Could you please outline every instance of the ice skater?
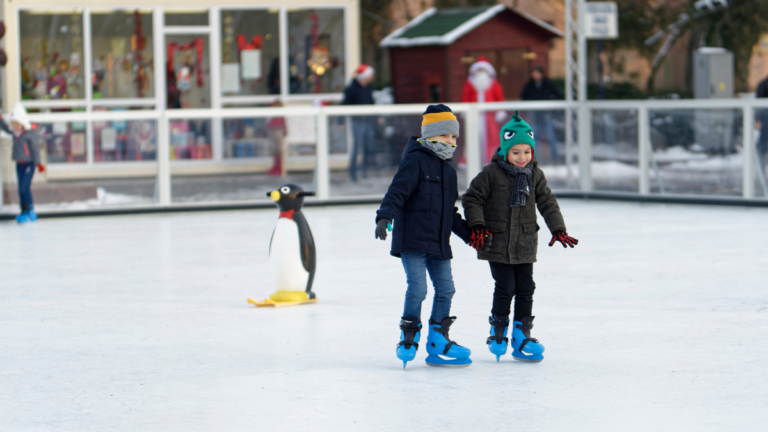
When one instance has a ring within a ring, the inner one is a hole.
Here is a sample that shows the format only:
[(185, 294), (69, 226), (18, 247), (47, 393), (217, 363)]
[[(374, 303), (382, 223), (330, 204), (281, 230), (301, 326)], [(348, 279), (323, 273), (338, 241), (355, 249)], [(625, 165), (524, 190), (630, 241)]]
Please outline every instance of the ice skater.
[(37, 132), (32, 129), (25, 109), (21, 104), (17, 103), (12, 110), (9, 118), (10, 128), (0, 114), (0, 129), (13, 136), (12, 158), (16, 163), (18, 190), (21, 212), (16, 218), (18, 223), (33, 222), (37, 220), (37, 215), (34, 210), (31, 186), (36, 167), (41, 173), (45, 171), (45, 167), (41, 164)]
[(452, 232), (468, 243), (470, 232), (465, 220), (461, 217), (455, 204), (458, 197), (457, 174), (449, 162), (457, 146), (456, 141), (459, 135), (459, 123), (449, 107), (440, 104), (428, 106), (424, 113), (420, 137), (411, 137), (406, 147), (399, 167), (377, 213), (375, 237), (385, 241), (388, 230), (392, 231), (391, 255), (401, 258), (407, 281), (404, 310), (400, 324), (401, 334), (396, 353), (405, 368), (407, 362), (414, 359), (419, 345), (421, 325), (421, 306), (427, 295), (426, 272), (430, 276), (435, 292), (429, 323), (426, 363), (431, 366), (469, 366), (471, 362), (469, 349), (450, 340), (449, 329), (457, 318), (449, 315), (455, 289), (451, 269), (452, 252), (449, 241)]
[(501, 146), (490, 162), (471, 182), (469, 189), (464, 195), (462, 201), (467, 222), (471, 229), (470, 245), (478, 251), (478, 260), (488, 260), (495, 285), (490, 321), (491, 327), (487, 343), (491, 352), (498, 358), (507, 353), (509, 320), (511, 301), (515, 298), (512, 337), (512, 356), (517, 360), (537, 362), (543, 360), (544, 346), (530, 335), (533, 324), (532, 308), (535, 285), (533, 278), (533, 264), (536, 260), (539, 227), (537, 223), (536, 206), (542, 215), (552, 235), (549, 247), (559, 241), (564, 247), (577, 245), (578, 241), (567, 234), (564, 220), (555, 196), (548, 187), (543, 171), (539, 169), (535, 154), (534, 132), (516, 111), (514, 117), (500, 130)]

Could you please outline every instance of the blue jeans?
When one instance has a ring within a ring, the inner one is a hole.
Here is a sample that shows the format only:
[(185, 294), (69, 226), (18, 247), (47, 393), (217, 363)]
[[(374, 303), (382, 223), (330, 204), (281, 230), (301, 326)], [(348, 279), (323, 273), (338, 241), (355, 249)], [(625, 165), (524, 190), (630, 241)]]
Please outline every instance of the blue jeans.
[(368, 119), (352, 118), (353, 132), (353, 143), (350, 162), (350, 177), (355, 182), (357, 178), (357, 166), (358, 152), (362, 150), (363, 158), (361, 169), (363, 178), (365, 179), (370, 150), (372, 148), (375, 137), (373, 127), (370, 123), (367, 123)]
[(556, 135), (551, 117), (551, 112), (533, 111), (531, 117), (532, 121), (530, 123), (534, 131), (535, 136), (539, 137), (542, 129), (546, 135), (546, 138), (549, 145), (552, 159), (556, 162), (559, 158), (557, 146), (558, 144)]
[(401, 259), (407, 277), (407, 288), (404, 307), (403, 318), (420, 320), (422, 302), (426, 299), (427, 291), (426, 273), (428, 272), (435, 290), (431, 316), (434, 321), (440, 322), (450, 314), (451, 303), (455, 290), (452, 276), (450, 260), (441, 257), (419, 253), (402, 253)]
[(31, 188), (32, 179), (35, 172), (35, 165), (32, 163), (17, 163), (16, 167), (18, 184), (19, 201), (21, 206), (22, 212), (27, 212), (33, 203)]

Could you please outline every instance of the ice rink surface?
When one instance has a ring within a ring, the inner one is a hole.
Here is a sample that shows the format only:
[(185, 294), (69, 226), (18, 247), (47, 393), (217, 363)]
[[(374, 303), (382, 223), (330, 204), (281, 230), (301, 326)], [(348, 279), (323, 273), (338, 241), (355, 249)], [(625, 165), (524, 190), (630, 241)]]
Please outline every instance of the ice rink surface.
[[(388, 255), (389, 243), (373, 240), (375, 206), (305, 208), (318, 247), (317, 304), (279, 309), (257, 309), (245, 303), (247, 297), (262, 299), (274, 291), (268, 264), (268, 245), (278, 210), (52, 219), (25, 226), (0, 222), (0, 431), (764, 431), (768, 416), (768, 210), (560, 200), (570, 233), (581, 241), (577, 249), (547, 248), (549, 235), (542, 221), (536, 283), (534, 335), (546, 346), (545, 361), (535, 364), (516, 362), (508, 355), (498, 364), (485, 346), (493, 287), (489, 269), (454, 235), (453, 273), (457, 288), (452, 313), (459, 318), (451, 330), (452, 338), (473, 351), (471, 368), (458, 369), (426, 367), (424, 346), (405, 371), (395, 355), (406, 280), (399, 260)], [(432, 299), (427, 299), (421, 316), (426, 321)]]

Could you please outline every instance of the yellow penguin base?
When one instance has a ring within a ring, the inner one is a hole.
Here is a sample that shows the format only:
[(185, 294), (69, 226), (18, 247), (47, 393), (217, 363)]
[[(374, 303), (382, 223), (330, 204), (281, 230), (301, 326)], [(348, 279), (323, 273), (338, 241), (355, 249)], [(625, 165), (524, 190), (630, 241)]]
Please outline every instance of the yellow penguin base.
[(279, 290), (274, 293), (268, 298), (261, 302), (256, 301), (248, 297), (248, 303), (253, 304), (258, 307), (284, 307), (305, 304), (309, 304), (317, 302), (317, 299), (309, 299), (305, 291), (289, 291)]

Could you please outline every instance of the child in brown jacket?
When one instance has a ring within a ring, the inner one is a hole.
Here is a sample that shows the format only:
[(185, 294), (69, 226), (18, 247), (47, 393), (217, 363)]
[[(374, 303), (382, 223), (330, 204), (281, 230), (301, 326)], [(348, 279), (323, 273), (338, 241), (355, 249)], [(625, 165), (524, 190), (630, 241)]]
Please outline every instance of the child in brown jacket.
[(462, 200), (467, 222), (472, 231), (470, 244), (478, 251), (478, 259), (488, 260), (495, 283), (490, 334), (487, 343), (491, 352), (498, 357), (507, 353), (509, 317), (512, 298), (515, 297), (514, 326), (512, 333), (512, 355), (516, 360), (537, 362), (543, 360), (544, 346), (529, 334), (533, 324), (532, 308), (535, 285), (533, 278), (533, 264), (536, 260), (539, 227), (537, 223), (536, 207), (542, 215), (553, 236), (549, 246), (559, 241), (565, 246), (574, 247), (579, 241), (567, 235), (565, 224), (557, 200), (547, 185), (546, 179), (535, 158), (534, 134), (529, 125), (521, 119), (516, 111), (514, 117), (501, 130), (501, 147), (492, 160), (472, 181)]

